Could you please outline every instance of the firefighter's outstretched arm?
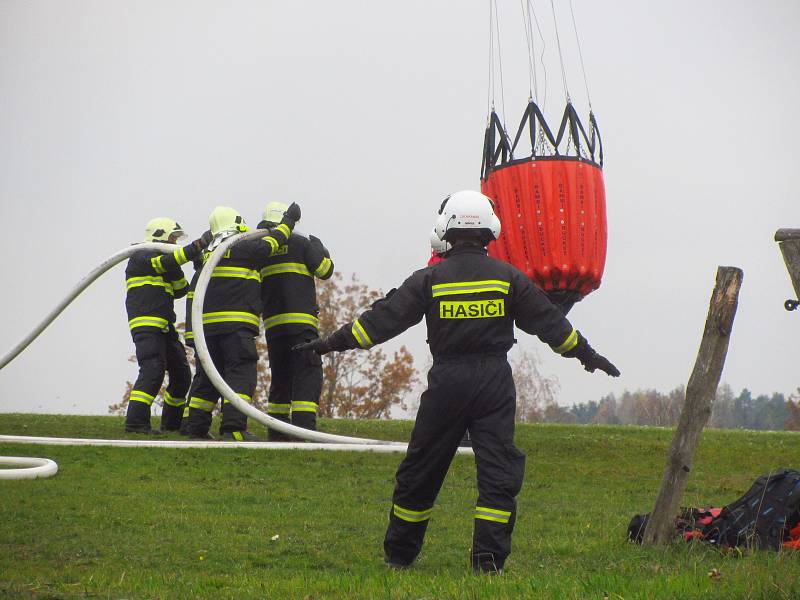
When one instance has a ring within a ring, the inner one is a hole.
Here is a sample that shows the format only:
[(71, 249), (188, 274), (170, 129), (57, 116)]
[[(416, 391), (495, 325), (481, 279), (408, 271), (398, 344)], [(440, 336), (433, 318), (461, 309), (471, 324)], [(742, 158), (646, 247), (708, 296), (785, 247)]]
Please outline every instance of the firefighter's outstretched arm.
[(209, 244), (213, 238), (211, 231), (205, 231), (201, 237), (169, 254), (164, 254), (150, 258), (150, 267), (154, 274), (161, 275), (179, 270), (180, 266), (191, 261), (203, 251)]
[(544, 342), (550, 345), (554, 352), (569, 358), (577, 358), (588, 372), (593, 372), (598, 369), (613, 377), (618, 377), (621, 373), (610, 361), (595, 351), (582, 334), (573, 327), (556, 305), (552, 304), (543, 292), (531, 284), (527, 277), (516, 277), (513, 283), (517, 290), (515, 301), (516, 325), (528, 334), (536, 335)]
[(331, 351), (343, 351), (359, 348), (368, 349), (398, 335), (421, 320), (425, 314), (424, 275), (419, 270), (406, 280), (401, 286), (373, 304), (371, 309), (365, 312), (352, 322), (343, 326), (329, 336), (295, 346), (293, 350), (312, 350), (320, 354), (325, 354)]
[(280, 223), (275, 227), (268, 230), (268, 234), (262, 239), (267, 245), (266, 249), (268, 253), (267, 256), (272, 256), (282, 245), (286, 244), (296, 224), (301, 218), (301, 209), (297, 203), (292, 203), (286, 210)]

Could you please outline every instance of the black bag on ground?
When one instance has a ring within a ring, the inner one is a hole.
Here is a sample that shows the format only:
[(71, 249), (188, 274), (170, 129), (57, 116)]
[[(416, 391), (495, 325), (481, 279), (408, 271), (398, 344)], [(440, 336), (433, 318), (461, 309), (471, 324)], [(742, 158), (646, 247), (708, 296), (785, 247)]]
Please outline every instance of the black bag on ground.
[[(743, 496), (724, 507), (713, 519), (709, 509), (683, 508), (675, 520), (675, 533), (687, 539), (698, 537), (709, 543), (730, 547), (741, 546), (764, 549), (778, 550), (787, 538), (789, 531), (800, 523), (800, 471), (782, 468), (758, 478)], [(628, 540), (641, 543), (650, 514), (635, 515), (628, 526)]]
[(744, 546), (765, 549), (778, 550), (792, 528), (800, 521), (800, 471), (788, 469), (780, 469), (775, 472), (759, 477), (742, 497), (726, 506), (718, 516), (702, 529), (703, 537), (705, 541), (723, 546)]

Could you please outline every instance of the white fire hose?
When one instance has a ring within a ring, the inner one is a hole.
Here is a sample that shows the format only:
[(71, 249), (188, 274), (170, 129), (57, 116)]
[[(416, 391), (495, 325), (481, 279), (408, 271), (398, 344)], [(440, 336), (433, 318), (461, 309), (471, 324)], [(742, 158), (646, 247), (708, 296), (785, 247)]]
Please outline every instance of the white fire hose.
[[(51, 445), (183, 448), (215, 448), (290, 449), (377, 452), (405, 452), (408, 444), (337, 435), (303, 429), (276, 419), (260, 411), (240, 398), (223, 379), (211, 360), (204, 335), (202, 317), (204, 298), (213, 270), (229, 247), (241, 241), (265, 236), (265, 230), (255, 230), (233, 236), (223, 241), (209, 257), (197, 281), (191, 317), (197, 355), (206, 373), (221, 395), (249, 417), (275, 430), (312, 443), (296, 442), (241, 442), (138, 440), (111, 440), (0, 435), (0, 442)], [(79, 295), (103, 274), (138, 251), (150, 249), (169, 254), (179, 246), (165, 243), (140, 243), (125, 248), (110, 256), (83, 278), (41, 322), (18, 344), (0, 359), (0, 371), (20, 354)], [(0, 479), (24, 479), (49, 477), (57, 473), (58, 467), (54, 461), (42, 458), (0, 457), (0, 465), (25, 468), (0, 469)], [(472, 454), (472, 448), (458, 448), (458, 454)]]

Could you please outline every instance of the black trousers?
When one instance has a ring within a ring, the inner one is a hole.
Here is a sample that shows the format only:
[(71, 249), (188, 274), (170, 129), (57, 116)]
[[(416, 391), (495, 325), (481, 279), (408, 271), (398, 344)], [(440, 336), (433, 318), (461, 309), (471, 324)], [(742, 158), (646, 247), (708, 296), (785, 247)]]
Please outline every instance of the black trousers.
[(428, 375), (428, 388), (422, 395), (419, 409), (406, 456), (397, 470), (393, 502), (384, 543), (386, 559), (399, 564), (410, 564), (420, 552), (427, 526), (433, 512), (434, 503), (453, 457), (466, 430), (470, 431), (477, 467), (478, 498), (475, 509), (472, 551), (473, 565), (491, 564), (500, 569), (511, 550), (511, 537), (516, 518), (516, 496), (522, 487), (526, 457), (513, 445), (516, 394), (510, 366), (504, 356), (478, 356), (448, 360), (436, 359)]
[[(296, 352), (291, 348), (300, 343), (317, 339), (317, 333), (309, 330), (298, 334), (289, 334), (267, 339), (271, 378), (267, 412), (270, 416), (306, 429), (316, 430), (317, 413), (323, 378), (321, 357), (312, 351)], [(270, 437), (278, 438), (277, 432), (270, 430)]]
[(151, 328), (145, 328), (132, 334), (139, 368), (138, 376), (132, 388), (126, 416), (126, 431), (150, 431), (150, 407), (161, 388), (166, 373), (169, 379), (164, 399), (161, 424), (163, 430), (175, 430), (179, 429), (187, 393), (191, 380), (191, 374), (184, 347), (175, 329), (171, 325), (169, 331), (165, 332)]
[[(256, 386), (258, 353), (256, 347), (254, 333), (249, 330), (243, 329), (229, 333), (205, 337), (206, 343), (214, 365), (227, 383), (245, 401), (250, 402)], [(193, 436), (202, 436), (208, 433), (212, 420), (212, 411), (216, 406), (220, 396), (198, 359), (195, 364), (196, 368), (189, 395), (188, 435)], [(247, 430), (247, 417), (228, 401), (223, 401), (220, 434)]]

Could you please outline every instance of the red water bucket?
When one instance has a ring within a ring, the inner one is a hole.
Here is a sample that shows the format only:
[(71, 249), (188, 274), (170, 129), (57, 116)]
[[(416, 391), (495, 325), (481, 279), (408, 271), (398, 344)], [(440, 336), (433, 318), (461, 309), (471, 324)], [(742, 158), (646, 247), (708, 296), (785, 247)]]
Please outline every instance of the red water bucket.
[[(501, 237), (487, 247), (490, 255), (512, 264), (524, 272), (540, 287), (556, 299), (571, 298), (567, 308), (600, 286), (606, 261), (607, 231), (605, 192), (601, 162), (595, 162), (595, 150), (599, 148), (599, 157), (602, 162), (602, 152), (594, 118), (590, 117), (593, 135), (589, 139), (572, 107), (568, 105), (557, 136), (552, 135), (537, 106), (531, 102), (512, 146), (495, 114), (486, 135), (481, 191), (495, 201), (495, 210), (502, 223)], [(530, 132), (532, 151), (531, 156), (515, 160), (513, 154), (527, 123)], [(537, 139), (540, 148), (542, 139), (555, 149), (555, 155), (541, 156), (536, 155)], [(577, 155), (573, 156), (558, 153), (558, 145), (569, 136), (568, 146)], [(495, 142), (498, 131), (501, 141)]]

